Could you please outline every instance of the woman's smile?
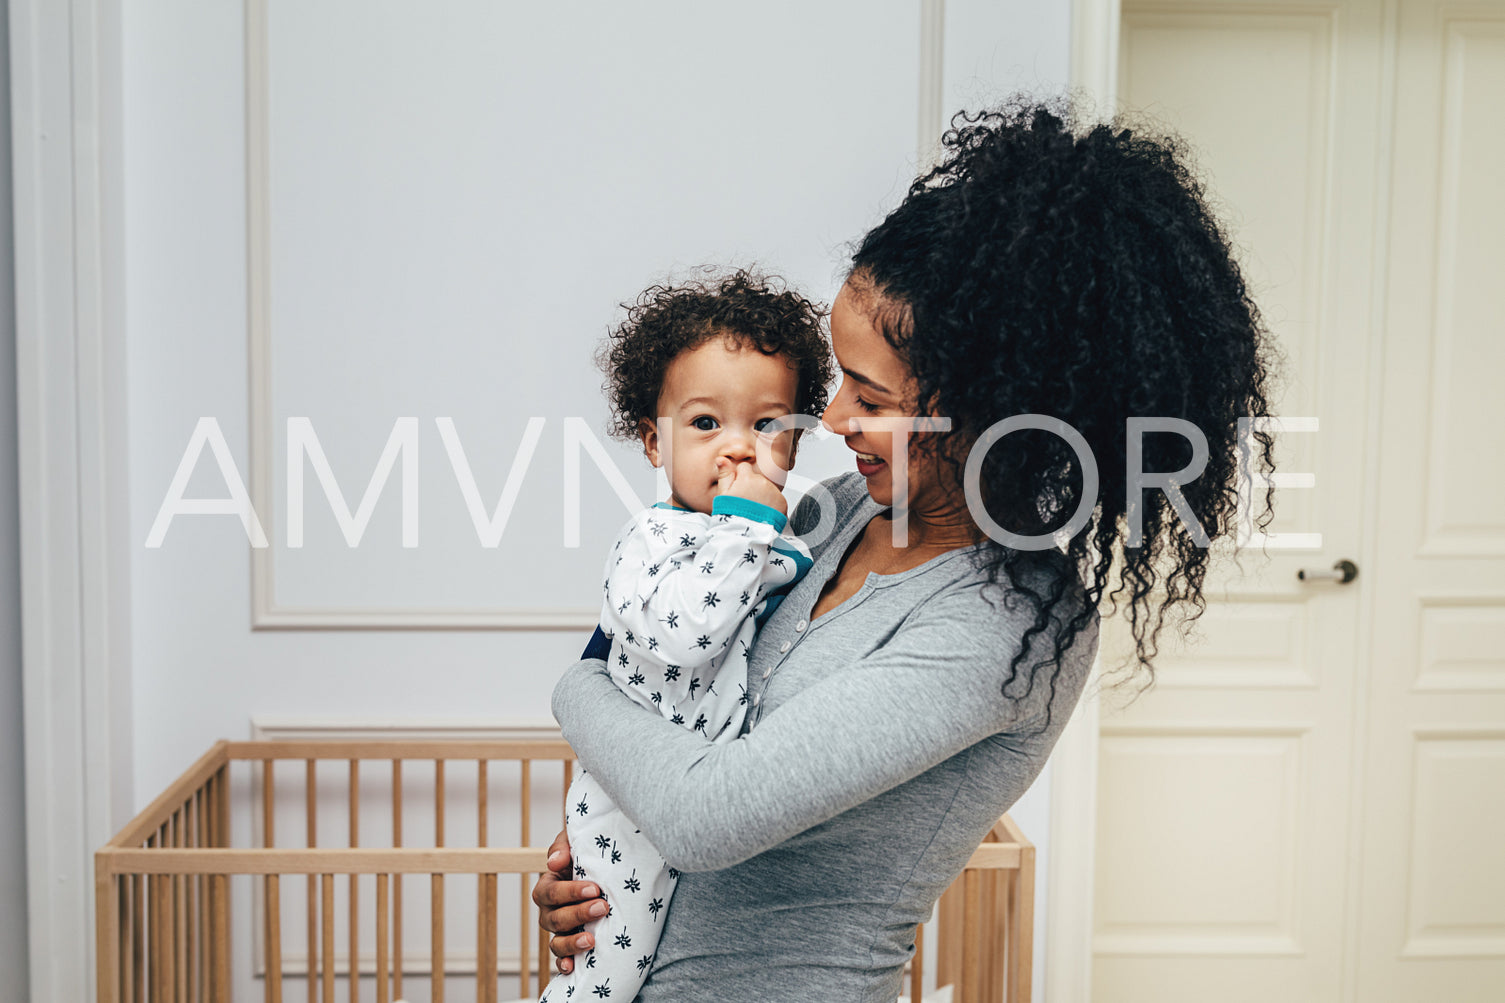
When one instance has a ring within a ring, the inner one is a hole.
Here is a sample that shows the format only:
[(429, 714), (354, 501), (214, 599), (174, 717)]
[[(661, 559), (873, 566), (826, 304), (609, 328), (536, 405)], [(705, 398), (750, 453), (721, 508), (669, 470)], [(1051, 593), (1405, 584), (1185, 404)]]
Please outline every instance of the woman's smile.
[(856, 454), (858, 470), (865, 478), (869, 478), (882, 471), (886, 465), (882, 458), (873, 454), (868, 454), (858, 451)]

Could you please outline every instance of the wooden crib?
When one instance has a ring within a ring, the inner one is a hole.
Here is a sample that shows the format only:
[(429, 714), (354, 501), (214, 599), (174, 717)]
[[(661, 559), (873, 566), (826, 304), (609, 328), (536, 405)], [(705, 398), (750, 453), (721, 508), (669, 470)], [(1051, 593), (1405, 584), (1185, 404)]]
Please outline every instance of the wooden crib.
[[(260, 994), (267, 1003), (296, 1000), (312, 1003), (444, 1003), (445, 999), (491, 1003), (503, 998), (535, 999), (547, 980), (551, 960), (528, 893), (544, 865), (545, 847), (562, 825), (573, 753), (558, 739), (518, 741), (220, 741), (96, 854), (97, 1003), (243, 1003)], [(938, 905), (935, 985), (952, 987), (952, 1003), (1028, 1003), (1031, 991), (1034, 848), (1005, 815)], [(913, 1001), (922, 998), (923, 928), (908, 978)]]

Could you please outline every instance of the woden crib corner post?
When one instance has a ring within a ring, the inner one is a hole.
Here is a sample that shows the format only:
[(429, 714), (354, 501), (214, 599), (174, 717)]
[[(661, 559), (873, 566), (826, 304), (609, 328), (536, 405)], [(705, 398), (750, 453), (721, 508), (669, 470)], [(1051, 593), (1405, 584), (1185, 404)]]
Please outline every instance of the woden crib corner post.
[(120, 906), (119, 883), (112, 871), (109, 849), (95, 853), (96, 966), (97, 1003), (120, 1003)]

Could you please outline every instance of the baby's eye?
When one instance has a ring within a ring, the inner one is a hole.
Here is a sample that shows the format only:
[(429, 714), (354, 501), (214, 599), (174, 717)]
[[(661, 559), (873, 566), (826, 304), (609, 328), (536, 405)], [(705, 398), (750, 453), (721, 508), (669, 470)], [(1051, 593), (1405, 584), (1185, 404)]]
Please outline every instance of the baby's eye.
[(764, 418), (757, 421), (754, 426), (755, 431), (762, 432), (766, 431), (769, 425), (773, 424), (775, 422), (775, 418)]
[(708, 432), (716, 429), (719, 425), (717, 421), (713, 417), (703, 415), (694, 419), (691, 424), (698, 430)]

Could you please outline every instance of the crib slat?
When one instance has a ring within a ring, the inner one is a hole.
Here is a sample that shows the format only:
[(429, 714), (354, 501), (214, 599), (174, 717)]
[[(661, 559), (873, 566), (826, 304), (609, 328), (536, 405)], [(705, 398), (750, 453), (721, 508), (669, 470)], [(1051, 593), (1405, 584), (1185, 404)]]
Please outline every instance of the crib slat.
[(134, 882), (130, 875), (119, 875), (117, 879), (117, 891), (119, 912), (118, 923), (117, 963), (119, 976), (116, 999), (122, 1003), (133, 1003), (134, 970), (133, 946), (135, 931), (131, 928), (134, 912)]
[[(166, 875), (163, 879), (163, 923), (162, 927), (163, 947), (163, 993), (164, 1003), (176, 1003), (175, 912), (175, 878)], [(170, 815), (164, 825), (164, 837), (162, 845), (169, 849), (175, 847), (176, 837), (173, 819)]]
[[(186, 876), (175, 876), (172, 880), (173, 938), (173, 979), (175, 1003), (188, 1003), (188, 992), (186, 957), (187, 951)], [(186, 846), (186, 822), (185, 809), (180, 807), (173, 815), (174, 845), (180, 848)]]
[[(402, 901), (402, 874), (394, 874), (392, 893), (392, 950), (394, 970), (393, 996), (400, 1000), (403, 995)], [(393, 759), (393, 847), (402, 847), (402, 759)]]
[[(177, 874), (167, 878), (167, 928), (162, 932), (167, 941), (167, 1003), (181, 1003), (182, 997), (179, 982), (182, 966), (181, 957), (178, 952), (178, 933), (182, 918), (178, 916), (178, 885), (181, 880)], [(178, 846), (181, 839), (178, 829), (178, 816), (175, 812), (167, 823), (167, 846)]]
[[(537, 962), (539, 990), (541, 994), (549, 979), (551, 954), (548, 949), (549, 934), (541, 927), (537, 927)], [(566, 830), (569, 808), (569, 790), (573, 777), (574, 759), (566, 758), (562, 761), (563, 779), (561, 790), (561, 804), (560, 827), (561, 831)], [(528, 893), (525, 887), (523, 914), (525, 925), (532, 915), (528, 910)]]
[(267, 988), (267, 1003), (282, 1003), (282, 977), (280, 895), (280, 876), (268, 874), (265, 878), (266, 936), (265, 981)]
[[(349, 877), (349, 1003), (359, 1003), (359, 973), (358, 968), (359, 946), (358, 877), (352, 873)], [(359, 759), (350, 759), (349, 764), (349, 845), (356, 848), (359, 844)]]
[(964, 896), (962, 938), (962, 976), (963, 990), (961, 1003), (981, 1003), (982, 956), (980, 939), (981, 907), (981, 874), (976, 870), (966, 870), (964, 874)]
[[(211, 1000), (230, 999), (231, 990), (230, 905), (230, 884), (228, 875), (218, 874), (212, 880), (215, 901), (214, 970), (211, 975)], [(212, 842), (215, 847), (227, 848), (231, 845), (229, 817), (231, 790), (228, 762), (218, 770), (215, 776), (212, 823)]]
[(143, 875), (133, 875), (131, 880), (132, 892), (132, 931), (131, 962), (133, 973), (133, 982), (130, 998), (133, 1003), (145, 1003), (146, 946), (144, 937), (145, 933), (145, 903), (146, 893)]
[(322, 877), (322, 945), (321, 970), (323, 997), (323, 1003), (334, 1003), (335, 980), (334, 961), (334, 875), (325, 873)]
[(537, 931), (537, 974), (540, 995), (548, 981), (550, 967), (549, 962), (550, 954), (548, 950), (548, 933), (538, 926)]
[(376, 993), (376, 1003), (389, 1003), (390, 997), (388, 943), (388, 877), (384, 874), (376, 874), (375, 878), (376, 882), (376, 969), (375, 973)]
[(435, 759), (435, 846), (445, 846), (445, 761), (441, 759)]
[(980, 999), (1005, 999), (1006, 965), (1015, 960), (1007, 956), (1007, 950), (1000, 950), (1006, 923), (1003, 911), (1007, 904), (1007, 886), (1013, 883), (1015, 871), (989, 870), (982, 875), (983, 890), (981, 912), (982, 920), (977, 934), (984, 958), (980, 981)]
[(262, 762), (262, 778), (264, 835), (263, 845), (267, 847), (275, 847), (274, 791), (275, 777), (274, 760), (265, 758)]
[[(188, 998), (196, 1003), (203, 1001), (203, 990), (199, 984), (199, 947), (203, 942), (201, 925), (203, 913), (199, 895), (204, 883), (198, 874), (183, 879), (187, 883), (188, 901), (188, 914), (184, 917), (188, 930), (188, 949), (184, 961), (188, 968)], [(184, 818), (188, 818), (188, 846), (203, 846), (203, 814), (200, 808), (199, 792), (193, 791), (185, 804)]]
[(523, 759), (520, 764), (520, 792), (521, 798), (520, 813), (521, 817), (520, 828), (520, 846), (531, 846), (530, 834), (531, 830), (531, 760)]
[(497, 945), (496, 900), (497, 877), (494, 873), (478, 875), (478, 892), (477, 1003), (495, 1003), (497, 995)]
[(477, 762), (478, 846), (484, 847), (488, 846), (489, 824), (488, 811), (489, 807), (488, 772), (488, 761), (483, 759)]
[[(150, 917), (148, 935), (150, 954), (150, 966), (148, 974), (148, 985), (151, 1003), (164, 1003), (163, 980), (163, 939), (161, 935), (163, 906), (161, 889), (164, 878), (158, 875), (148, 876), (149, 896), (148, 909)], [(155, 838), (149, 841), (149, 845), (156, 845)]]
[[(443, 875), (431, 875), (431, 996), (433, 1003), (443, 1003), (444, 992), (445, 951), (444, 946), (444, 900)], [(435, 759), (435, 820), (436, 846), (445, 846), (445, 759)]]
[(1035, 846), (1030, 845), (1023, 847), (1023, 857), (1008, 899), (1006, 920), (1009, 940), (1010, 971), (1009, 1000), (1027, 1000), (1032, 993), (1032, 977), (1034, 914), (1034, 876)]
[[(519, 992), (522, 997), (530, 996), (530, 974), (531, 970), (529, 946), (532, 940), (528, 922), (529, 887), (529, 875), (519, 875), (519, 914), (522, 920), (519, 932)], [(523, 758), (519, 762), (521, 829), (520, 845), (527, 846), (530, 828), (531, 778), (531, 761)], [(544, 989), (540, 980), (539, 993)]]
[[(263, 879), (263, 893), (265, 909), (264, 924), (264, 997), (267, 1003), (274, 1003), (274, 983), (280, 999), (280, 977), (274, 979), (273, 970), (274, 936), (281, 936), (273, 933), (280, 917), (275, 916), (273, 908), (275, 875), (266, 875)], [(275, 845), (274, 789), (275, 779), (275, 760), (268, 758), (262, 760), (262, 790), (263, 846), (269, 848)]]
[(150, 1003), (152, 990), (151, 981), (151, 968), (153, 961), (150, 928), (152, 913), (152, 879), (145, 875), (138, 875), (134, 883), (135, 898), (134, 907), (137, 929), (133, 950), (135, 965), (134, 1003)]
[(230, 966), (229, 879), (227, 875), (215, 874), (210, 879), (214, 917), (212, 923), (213, 935), (211, 955), (213, 959), (213, 967), (210, 980), (210, 999), (214, 1001), (229, 1000), (231, 991)]
[(431, 879), (431, 995), (432, 1003), (443, 1003), (444, 996), (445, 953), (444, 938), (444, 874), (432, 874)]
[[(207, 999), (207, 965), (206, 960), (208, 939), (208, 882), (206, 874), (195, 875), (195, 889), (196, 895), (195, 918), (196, 943), (190, 960), (194, 970), (194, 983), (199, 1003)], [(208, 844), (206, 789), (202, 786), (195, 793), (196, 840), (201, 847)]]
[[(306, 973), (308, 990), (307, 995), (308, 1003), (315, 1003), (317, 991), (317, 967), (319, 959), (318, 944), (318, 881), (311, 873), (307, 878), (307, 924)], [(306, 845), (310, 848), (317, 847), (317, 816), (316, 793), (317, 787), (316, 760), (309, 758), (306, 762), (305, 782)]]
[(217, 779), (215, 793), (217, 810), (215, 820), (215, 847), (230, 847), (229, 830), (230, 797), (231, 793), (228, 764), (219, 769), (216, 775)]

